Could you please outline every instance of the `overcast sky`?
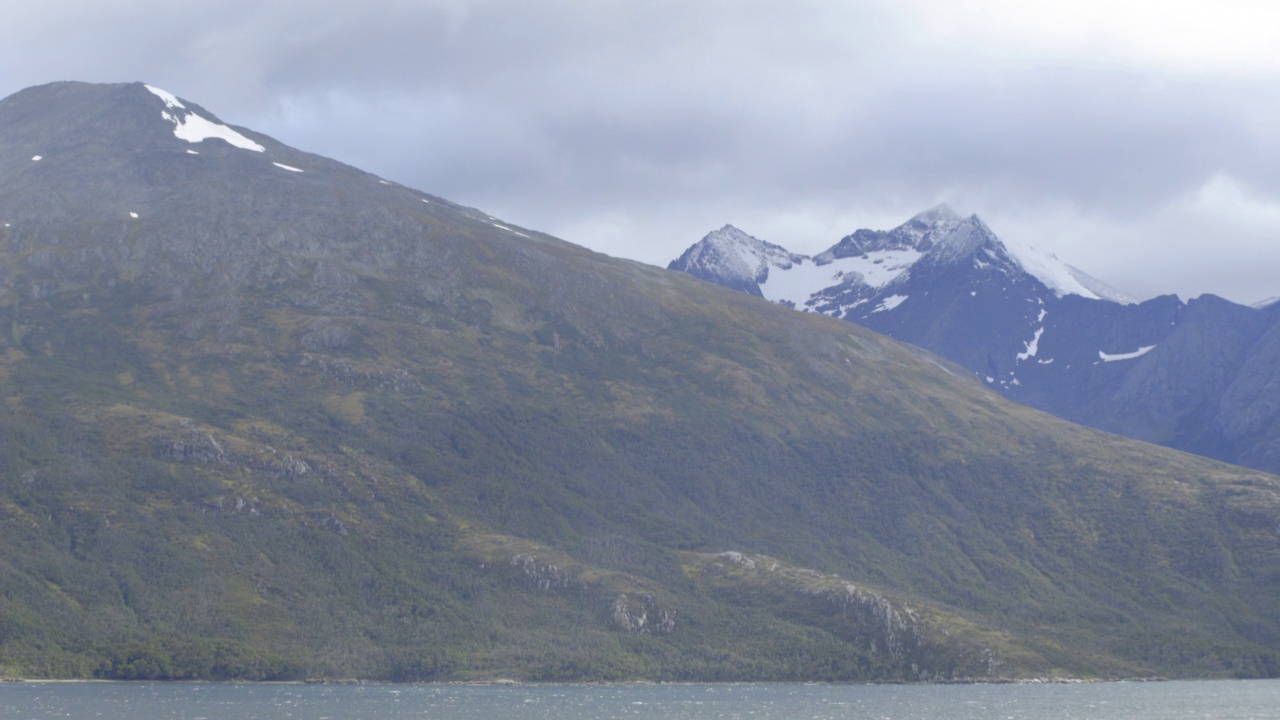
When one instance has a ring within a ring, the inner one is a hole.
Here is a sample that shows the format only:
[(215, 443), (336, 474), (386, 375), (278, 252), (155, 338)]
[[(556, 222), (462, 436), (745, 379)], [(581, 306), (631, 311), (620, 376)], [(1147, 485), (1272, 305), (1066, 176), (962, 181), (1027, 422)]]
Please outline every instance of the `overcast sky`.
[(611, 255), (664, 265), (708, 232), (727, 223), (798, 252), (817, 253), (859, 227), (887, 229), (940, 202), (981, 216), (999, 236), (1035, 245), (1139, 298), (1173, 292), (1186, 299), (1211, 292), (1245, 304), (1280, 294), (1280, 3), (1256, 1), (869, 0), (764, 2), (704, 0), (296, 0), (50, 0), (8, 4), (0, 31), (0, 96), (52, 80), (145, 81), (200, 104), (222, 119)]

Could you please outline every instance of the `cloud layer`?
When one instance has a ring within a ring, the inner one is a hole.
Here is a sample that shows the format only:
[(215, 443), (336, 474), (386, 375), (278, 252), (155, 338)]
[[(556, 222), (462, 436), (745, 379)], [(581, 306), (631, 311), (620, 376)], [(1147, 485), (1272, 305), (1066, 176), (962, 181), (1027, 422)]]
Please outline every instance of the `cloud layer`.
[(1015, 2), (1005, 0), (814, 2), (624, 2), (413, 0), (162, 3), (145, 0), (97, 0), (18, 8), (0, 41), (0, 94), (50, 80), (145, 80), (200, 103), (227, 120), (607, 253), (663, 264), (710, 230), (729, 221), (758, 236), (803, 252), (820, 251), (857, 227), (889, 227), (940, 201), (982, 216), (997, 233), (1034, 244), (1139, 297), (1174, 291), (1187, 298), (1209, 291), (1245, 303), (1280, 293), (1280, 185), (1280, 141), (1272, 119), (1280, 115), (1280, 10), (1261, 3)]

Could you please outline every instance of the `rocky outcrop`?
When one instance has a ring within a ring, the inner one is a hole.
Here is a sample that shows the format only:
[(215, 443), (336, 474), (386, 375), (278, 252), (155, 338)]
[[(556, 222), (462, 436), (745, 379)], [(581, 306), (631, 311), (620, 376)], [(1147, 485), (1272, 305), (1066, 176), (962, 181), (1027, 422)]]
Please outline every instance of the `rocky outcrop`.
[(614, 603), (611, 618), (617, 627), (628, 632), (638, 634), (665, 634), (674, 631), (676, 626), (676, 610), (659, 607), (651, 595), (643, 595), (637, 596), (620, 593)]
[(540, 560), (537, 555), (520, 553), (511, 557), (510, 564), (521, 572), (527, 580), (537, 588), (544, 591), (567, 588), (571, 583), (570, 575), (555, 564)]
[[(833, 575), (788, 565), (772, 557), (729, 551), (713, 555), (690, 553), (686, 554), (686, 570), (697, 582), (717, 594), (772, 608), (779, 616), (832, 633), (866, 652), (869, 659), (905, 680), (949, 681), (1002, 679), (1009, 663), (996, 646), (1004, 643), (1002, 633), (978, 629), (962, 619), (933, 608), (913, 607), (904, 601)], [(1038, 665), (1022, 656), (1019, 674)]]
[(668, 634), (676, 631), (678, 610), (655, 596), (655, 592), (638, 579), (628, 574), (609, 571), (580, 562), (564, 553), (525, 539), (491, 534), (474, 534), (465, 539), (462, 551), (479, 562), (482, 570), (512, 569), (525, 586), (539, 592), (573, 594), (589, 597), (606, 610), (607, 623), (616, 630), (637, 634)]

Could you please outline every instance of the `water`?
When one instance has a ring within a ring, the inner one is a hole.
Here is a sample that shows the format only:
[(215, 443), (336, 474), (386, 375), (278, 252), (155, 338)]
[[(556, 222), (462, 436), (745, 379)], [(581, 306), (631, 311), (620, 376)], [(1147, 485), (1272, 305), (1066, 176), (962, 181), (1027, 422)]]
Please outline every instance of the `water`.
[(1280, 718), (1280, 680), (1050, 685), (848, 686), (758, 685), (591, 686), (263, 685), (163, 683), (11, 683), (0, 685), (0, 718), (7, 720), (87, 720), (97, 718), (140, 720), (403, 720), (554, 720), (914, 720), (1173, 720), (1182, 719), (1247, 720)]

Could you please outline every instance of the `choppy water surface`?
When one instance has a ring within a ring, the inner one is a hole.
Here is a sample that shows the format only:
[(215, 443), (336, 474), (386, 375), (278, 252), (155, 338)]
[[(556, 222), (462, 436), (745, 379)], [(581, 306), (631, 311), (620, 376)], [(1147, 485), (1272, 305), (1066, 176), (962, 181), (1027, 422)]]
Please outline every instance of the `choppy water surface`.
[(411, 718), (425, 720), (596, 720), (619, 719), (708, 720), (911, 720), (915, 719), (982, 720), (1164, 720), (1199, 718), (1246, 720), (1280, 717), (1280, 681), (1213, 681), (1205, 682), (1119, 683), (1064, 685), (844, 686), (814, 685), (544, 686), (251, 685), (163, 683), (12, 683), (0, 685), (0, 718), (15, 720), (126, 718), (133, 720), (397, 720)]

